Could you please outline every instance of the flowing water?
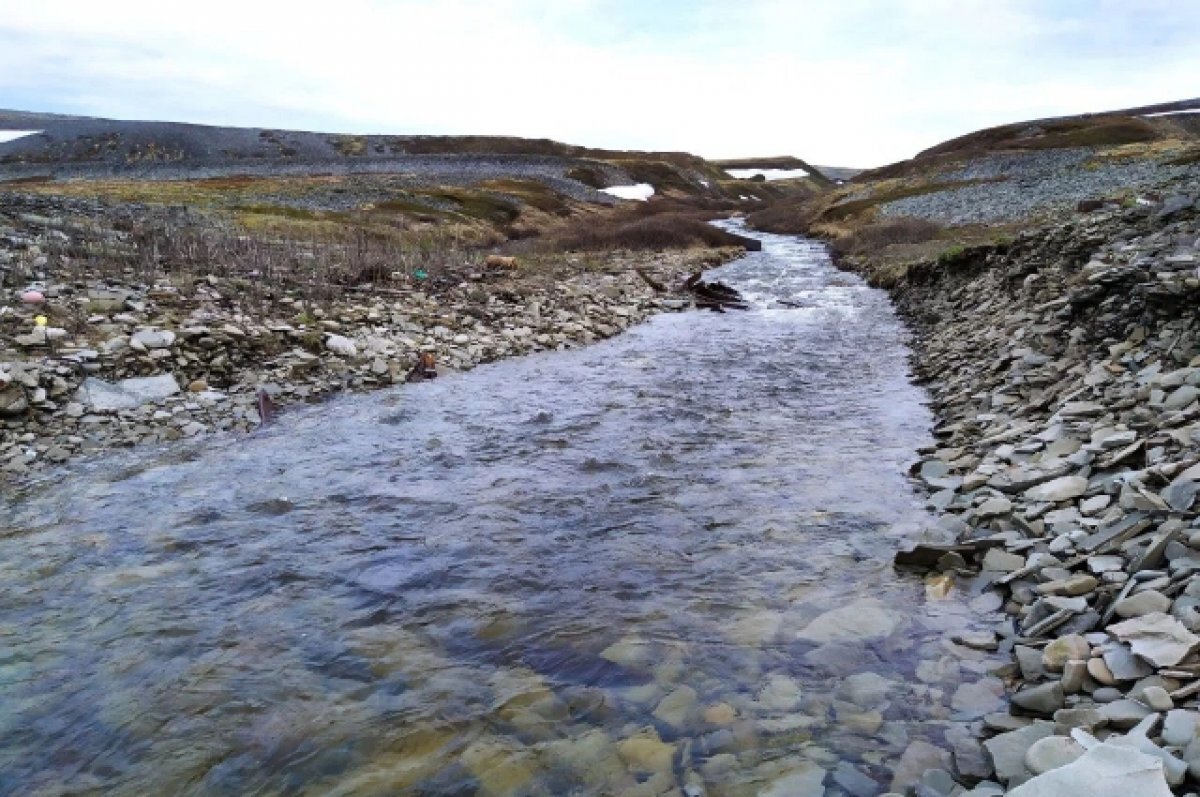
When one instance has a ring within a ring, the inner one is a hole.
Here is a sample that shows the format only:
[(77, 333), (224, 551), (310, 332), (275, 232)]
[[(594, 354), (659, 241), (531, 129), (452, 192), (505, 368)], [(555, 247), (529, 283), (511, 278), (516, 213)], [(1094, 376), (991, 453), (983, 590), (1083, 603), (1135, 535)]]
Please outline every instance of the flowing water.
[(293, 411), (253, 437), (220, 437), (78, 465), (38, 490), (0, 505), (0, 793), (27, 795), (529, 795), (690, 794), (875, 795), (887, 790), (899, 761), (963, 735), (991, 701), (951, 698), (958, 683), (988, 669), (988, 658), (946, 640), (971, 614), (963, 598), (929, 602), (921, 580), (892, 573), (889, 556), (905, 537), (930, 524), (902, 473), (931, 425), (920, 391), (907, 381), (904, 332), (883, 295), (834, 270), (819, 244), (764, 234), (765, 248), (713, 273), (751, 298), (751, 311), (665, 315), (600, 345), (484, 366), (465, 374)]

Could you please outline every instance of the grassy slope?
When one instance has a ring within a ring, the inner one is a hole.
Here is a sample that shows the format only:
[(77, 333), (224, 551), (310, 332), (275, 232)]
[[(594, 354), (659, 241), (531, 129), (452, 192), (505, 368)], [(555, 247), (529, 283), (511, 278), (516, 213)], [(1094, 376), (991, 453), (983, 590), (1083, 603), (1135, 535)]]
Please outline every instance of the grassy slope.
[[(211, 227), (273, 239), (337, 242), (365, 235), (395, 247), (428, 245), (431, 240), (449, 241), (458, 246), (486, 248), (538, 240), (523, 250), (549, 252), (567, 249), (716, 247), (735, 243), (706, 229), (702, 221), (794, 195), (815, 193), (812, 180), (779, 186), (731, 179), (721, 167), (688, 153), (619, 152), (572, 146), (549, 140), (488, 136), (357, 136), (246, 128), (226, 128), (158, 122), (129, 122), (0, 111), (0, 128), (39, 129), (45, 133), (0, 145), (0, 189), (67, 199), (96, 199), (109, 206), (145, 207), (147, 220), (173, 208), (187, 208)], [(647, 204), (587, 201), (588, 190), (629, 182), (646, 182), (656, 186), (656, 197)], [(404, 174), (406, 158), (446, 157), (452, 185)], [(581, 188), (578, 192), (555, 180), (522, 176), (524, 163), (544, 165), (547, 160)], [(179, 174), (200, 167), (223, 176), (181, 180)], [(367, 159), (386, 168), (355, 172), (353, 165)], [(470, 178), (475, 158), (493, 166)], [(496, 162), (502, 175), (507, 163), (513, 176), (497, 176)], [(122, 176), (127, 167), (137, 168), (136, 176)], [(59, 168), (70, 177), (56, 180)], [(348, 166), (331, 170), (330, 163)]]

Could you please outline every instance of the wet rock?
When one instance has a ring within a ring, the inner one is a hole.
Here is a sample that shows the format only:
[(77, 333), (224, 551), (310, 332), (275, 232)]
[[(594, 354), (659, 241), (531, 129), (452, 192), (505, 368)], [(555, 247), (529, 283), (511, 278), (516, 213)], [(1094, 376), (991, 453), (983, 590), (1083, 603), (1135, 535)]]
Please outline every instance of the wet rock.
[(904, 792), (918, 782), (926, 771), (932, 769), (948, 769), (951, 765), (951, 758), (948, 752), (922, 740), (915, 740), (908, 745), (893, 769), (893, 776), (890, 787), (893, 792)]
[(673, 765), (675, 746), (662, 741), (653, 729), (645, 729), (637, 734), (617, 743), (617, 751), (620, 758), (632, 772), (642, 773), (669, 772)]
[(826, 772), (821, 766), (809, 761), (799, 760), (791, 767), (789, 772), (771, 782), (766, 788), (758, 793), (764, 797), (824, 797), (825, 792), (824, 783)]
[(798, 639), (818, 644), (835, 642), (864, 641), (883, 638), (893, 634), (901, 620), (878, 600), (868, 598), (854, 601), (843, 607), (829, 611), (817, 617), (796, 635)]
[(698, 711), (698, 696), (696, 691), (688, 686), (684, 685), (674, 690), (660, 701), (654, 712), (655, 717), (666, 724), (677, 729), (683, 728), (693, 722)]
[(1004, 688), (1003, 682), (989, 678), (973, 683), (966, 683), (959, 686), (952, 697), (951, 706), (955, 712), (967, 718), (977, 718), (999, 710), (1005, 705)]

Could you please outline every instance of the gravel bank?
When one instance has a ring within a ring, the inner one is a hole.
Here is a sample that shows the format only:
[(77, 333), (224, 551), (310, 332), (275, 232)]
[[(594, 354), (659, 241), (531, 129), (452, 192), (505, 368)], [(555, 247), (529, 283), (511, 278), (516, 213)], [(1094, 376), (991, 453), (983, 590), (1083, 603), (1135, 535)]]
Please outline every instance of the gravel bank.
[(1096, 217), (1022, 234), (1008, 247), (973, 250), (948, 263), (924, 263), (892, 290), (898, 306), (918, 332), (915, 366), (935, 399), (937, 444), (913, 467), (913, 476), (929, 493), (929, 506), (942, 514), (945, 545), (927, 545), (897, 558), (899, 564), (923, 568), (930, 586), (994, 600), (1006, 617), (991, 632), (959, 643), (1011, 652), (1012, 663), (998, 672), (1012, 695), (1010, 711), (987, 715), (979, 725), (985, 756), (955, 750), (953, 778), (927, 777), (943, 786), (920, 794), (1033, 797), (1192, 794), (1200, 784), (1200, 600), (1200, 352), (1200, 226), (1194, 196), (1158, 207)]
[[(87, 263), (53, 254), (86, 245), (116, 251), (130, 243), (93, 202), (55, 202), (61, 217), (23, 213), (0, 218), (0, 272), (34, 273), (34, 281), (6, 285), (0, 312), (0, 480), (20, 479), (78, 456), (116, 447), (169, 441), (216, 431), (252, 431), (262, 423), (260, 392), (276, 407), (319, 400), (338, 391), (375, 389), (403, 382), (422, 351), (434, 354), (442, 372), (527, 353), (574, 347), (615, 335), (652, 314), (691, 306), (687, 299), (656, 293), (634, 269), (642, 269), (661, 284), (678, 285), (689, 274), (733, 256), (741, 250), (563, 256), (554, 275), (484, 267), (483, 258), (464, 264), (458, 280), (434, 288), (420, 283), (385, 290), (349, 289), (330, 302), (287, 290), (263, 303), (248, 298), (243, 280), (205, 276), (186, 283), (148, 283), (129, 273), (122, 279), (90, 271)], [(38, 315), (57, 319), (39, 327)], [(26, 303), (32, 291), (45, 301)]]

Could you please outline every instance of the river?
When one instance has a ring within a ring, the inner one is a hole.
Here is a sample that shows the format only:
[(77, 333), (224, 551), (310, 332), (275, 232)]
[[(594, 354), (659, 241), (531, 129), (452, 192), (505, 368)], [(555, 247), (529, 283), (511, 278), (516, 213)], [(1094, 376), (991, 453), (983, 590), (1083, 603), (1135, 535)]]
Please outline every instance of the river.
[(751, 795), (877, 795), (939, 748), (970, 736), (971, 723), (1003, 704), (994, 681), (981, 678), (994, 660), (946, 639), (977, 615), (957, 592), (935, 601), (920, 579), (892, 572), (892, 551), (932, 524), (903, 474), (916, 449), (929, 442), (930, 415), (908, 377), (905, 332), (884, 295), (834, 268), (819, 243), (757, 233), (765, 247), (709, 274), (741, 289), (753, 304), (749, 312), (665, 314), (599, 345), (491, 364), (463, 374), (286, 412), (271, 426), (249, 437), (219, 436), (77, 464), (26, 495), (0, 500), (0, 793), (16, 795)]

